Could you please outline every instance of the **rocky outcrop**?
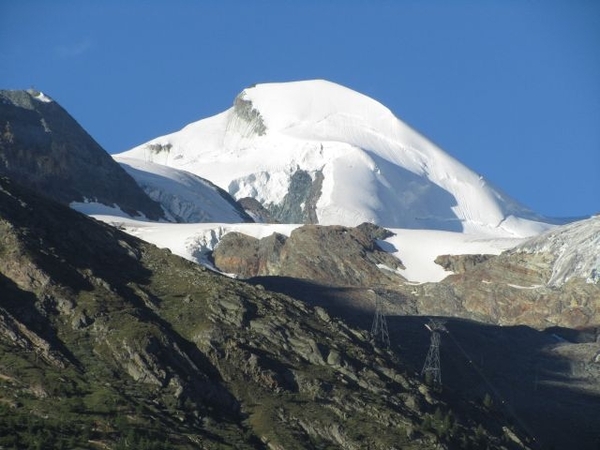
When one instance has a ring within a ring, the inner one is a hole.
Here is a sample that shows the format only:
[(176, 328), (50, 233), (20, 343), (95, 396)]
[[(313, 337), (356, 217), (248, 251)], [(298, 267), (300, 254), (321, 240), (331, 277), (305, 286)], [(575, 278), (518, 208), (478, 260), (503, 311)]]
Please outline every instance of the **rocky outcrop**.
[(386, 235), (387, 231), (371, 224), (364, 224), (355, 228), (336, 226), (305, 225), (294, 230), (288, 239), (282, 235), (275, 234), (260, 240), (238, 233), (229, 233), (223, 237), (213, 252), (214, 264), (219, 270), (246, 278), (261, 276), (287, 276), (304, 279), (308, 279), (324, 284), (342, 286), (366, 286), (398, 283), (404, 279), (396, 270), (403, 267), (401, 262), (377, 246), (376, 239)]
[(278, 222), (285, 223), (294, 223), (315, 224), (319, 224), (316, 205), (321, 195), (321, 190), (324, 177), (322, 171), (315, 171), (312, 174), (305, 170), (297, 169), (294, 173), (290, 175), (288, 190), (282, 201), (278, 204), (270, 204), (266, 206), (270, 213)]
[(243, 197), (245, 198), (240, 198), (237, 202), (240, 206), (255, 222), (262, 223), (277, 223), (276, 219), (272, 217), (271, 213), (257, 200), (251, 197)]
[(598, 246), (600, 242), (600, 217), (587, 219), (562, 226), (529, 240), (515, 248), (493, 257), (470, 255), (459, 257), (438, 256), (437, 262), (456, 272), (439, 283), (428, 283), (420, 286), (400, 288), (408, 295), (408, 290), (421, 313), (467, 317), (490, 323), (506, 325), (526, 325), (541, 329), (556, 326), (574, 329), (583, 329), (597, 326), (600, 322), (600, 285), (594, 276), (600, 269)]
[(245, 197), (238, 200), (240, 204), (247, 212), (251, 216), (258, 222), (269, 223), (293, 223), (318, 224), (319, 220), (317, 214), (317, 203), (321, 195), (321, 190), (324, 177), (322, 171), (308, 171), (297, 168), (294, 172), (289, 175), (289, 183), (286, 194), (280, 202), (276, 204), (269, 203), (263, 205), (257, 200), (251, 197)]
[(40, 92), (32, 91), (12, 91), (2, 90), (0, 94), (0, 176), (8, 176), (66, 205), (72, 202), (95, 201), (111, 206), (118, 205), (124, 211), (132, 215), (142, 214), (151, 219), (158, 219), (164, 216), (160, 206), (149, 198), (135, 182), (81, 126), (58, 104)]
[(477, 265), (493, 257), (493, 255), (484, 255), (478, 254), (476, 255), (440, 255), (435, 259), (435, 263), (440, 265), (447, 271), (455, 273), (463, 273), (471, 269)]
[[(553, 239), (559, 230), (547, 234), (551, 241), (561, 243), (562, 253), (537, 238), (535, 242), (498, 255), (440, 255), (435, 262), (454, 273), (439, 283), (426, 283), (418, 285), (406, 282), (397, 271), (403, 264), (378, 248), (377, 240), (386, 238), (390, 232), (372, 224), (363, 224), (356, 228), (307, 225), (296, 229), (289, 238), (276, 234), (260, 240), (237, 233), (230, 233), (224, 236), (213, 252), (215, 266), (220, 270), (243, 278), (262, 277), (288, 277), (289, 289), (274, 280), (264, 282), (275, 288), (308, 301), (291, 280), (306, 280), (312, 283), (310, 296), (328, 298), (343, 310), (344, 302), (350, 310), (361, 309), (371, 311), (374, 303), (369, 289), (386, 289), (387, 307), (390, 313), (434, 315), (468, 318), (492, 324), (513, 325), (521, 324), (540, 329), (556, 326), (571, 328), (582, 328), (597, 326), (600, 321), (600, 284), (594, 282), (595, 266), (594, 240), (588, 237), (578, 248), (568, 246), (563, 232), (559, 233), (560, 239)], [(337, 294), (329, 295), (327, 286), (353, 287), (358, 290), (345, 292), (343, 302)], [(595, 221), (587, 222), (586, 229), (591, 227), (592, 238), (597, 237)], [(533, 245), (550, 249), (545, 251), (530, 251)], [(559, 278), (564, 281), (559, 285), (554, 282)], [(587, 236), (583, 231), (575, 236)]]
[(255, 109), (252, 101), (245, 98), (245, 92), (242, 92), (235, 98), (233, 108), (229, 117), (227, 125), (227, 130), (239, 136), (239, 138), (251, 138), (255, 136), (261, 136), (265, 134), (267, 129), (262, 118), (259, 111)]
[(570, 328), (583, 328), (600, 324), (600, 286), (580, 278), (574, 277), (559, 287), (549, 285), (548, 281), (552, 278), (554, 263), (556, 256), (551, 253), (506, 252), (476, 265), (462, 272), (451, 276), (439, 283), (429, 284), (411, 288), (419, 310), (425, 313), (467, 317), (492, 323), (508, 325), (524, 324), (541, 329), (551, 326), (560, 326)]

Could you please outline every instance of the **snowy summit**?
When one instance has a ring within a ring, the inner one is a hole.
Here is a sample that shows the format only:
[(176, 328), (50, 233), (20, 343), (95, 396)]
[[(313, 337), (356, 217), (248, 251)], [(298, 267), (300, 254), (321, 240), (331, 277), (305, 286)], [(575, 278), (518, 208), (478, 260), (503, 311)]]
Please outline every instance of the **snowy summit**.
[(543, 218), (500, 192), (479, 176), (398, 119), (389, 109), (369, 97), (328, 81), (313, 80), (296, 82), (261, 84), (245, 89), (235, 99), (233, 107), (218, 115), (190, 124), (179, 131), (153, 140), (116, 156), (117, 162), (126, 157), (186, 170), (209, 180), (230, 193), (236, 199), (252, 197), (269, 209), (279, 221), (289, 223), (313, 223), (355, 226), (363, 222), (372, 222), (388, 228), (429, 229), (482, 234), (498, 237), (522, 237), (535, 235), (549, 227)]
[[(440, 281), (450, 274), (434, 261), (439, 254), (498, 254), (555, 227), (549, 221), (509, 197), (397, 118), (390, 110), (375, 100), (337, 84), (322, 80), (261, 84), (243, 90), (235, 99), (231, 108), (217, 115), (189, 124), (180, 131), (157, 138), (114, 157), (150, 196), (160, 202), (167, 213), (181, 222), (201, 222), (205, 223), (158, 224), (105, 215), (101, 219), (110, 222), (118, 221), (129, 232), (200, 264), (226, 233), (237, 231), (259, 238), (277, 232), (287, 235), (303, 223), (354, 226), (369, 221), (391, 230), (395, 234), (380, 245), (401, 260), (407, 268), (400, 271), (407, 280), (418, 283)], [(242, 224), (234, 205), (220, 203), (214, 185), (238, 200), (253, 198), (280, 224)]]

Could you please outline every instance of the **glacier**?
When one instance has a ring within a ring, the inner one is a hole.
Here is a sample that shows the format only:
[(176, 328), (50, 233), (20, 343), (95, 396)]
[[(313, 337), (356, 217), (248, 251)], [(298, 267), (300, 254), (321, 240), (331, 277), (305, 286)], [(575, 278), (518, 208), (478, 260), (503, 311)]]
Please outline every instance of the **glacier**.
[[(114, 156), (117, 161), (134, 159), (187, 171), (211, 181), (237, 199), (250, 196), (278, 215), (277, 220), (286, 223), (297, 222), (298, 213), (286, 216), (284, 204), (298, 197), (296, 208), (303, 208), (303, 222), (355, 226), (363, 222), (371, 222), (388, 228), (440, 230), (482, 235), (492, 238), (520, 238), (534, 236), (553, 227), (552, 221), (537, 214), (508, 196), (404, 123), (379, 102), (343, 86), (324, 80), (308, 80), (295, 82), (258, 84), (241, 91), (231, 108), (217, 115), (189, 124), (179, 131), (157, 138)], [(293, 180), (298, 173), (307, 174), (312, 181), (311, 192), (292, 192)]]

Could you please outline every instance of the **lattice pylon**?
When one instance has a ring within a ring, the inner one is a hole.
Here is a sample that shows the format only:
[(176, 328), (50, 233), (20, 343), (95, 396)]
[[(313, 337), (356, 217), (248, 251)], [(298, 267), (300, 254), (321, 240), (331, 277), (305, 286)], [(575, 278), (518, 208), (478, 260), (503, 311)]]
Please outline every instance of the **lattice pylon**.
[(388, 327), (383, 305), (377, 293), (373, 291), (375, 296), (375, 312), (374, 319), (372, 324), (371, 333), (371, 337), (374, 342), (378, 342), (386, 348), (390, 348), (390, 343)]
[(429, 373), (431, 376), (431, 380), (434, 385), (442, 385), (440, 356), (439, 349), (441, 339), (440, 332), (443, 331), (447, 331), (443, 322), (430, 319), (430, 323), (425, 325), (431, 333), (430, 345), (421, 374), (423, 377), (427, 378)]

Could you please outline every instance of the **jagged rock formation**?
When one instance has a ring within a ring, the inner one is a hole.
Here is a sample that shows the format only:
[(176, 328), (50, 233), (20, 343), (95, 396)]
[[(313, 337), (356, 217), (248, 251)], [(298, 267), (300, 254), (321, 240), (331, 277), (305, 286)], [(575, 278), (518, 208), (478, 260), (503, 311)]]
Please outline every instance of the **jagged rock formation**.
[(261, 240), (239, 233), (229, 233), (223, 237), (212, 254), (215, 266), (220, 270), (227, 273), (233, 273), (244, 278), (260, 276), (286, 276), (303, 279), (308, 279), (325, 285), (348, 286), (363, 286), (389, 284), (396, 284), (405, 279), (397, 273), (397, 268), (403, 268), (402, 263), (394, 257), (380, 249), (376, 242), (376, 238), (383, 238), (388, 231), (371, 224), (363, 224), (357, 227), (305, 225), (294, 230), (289, 237), (275, 233)]
[(332, 448), (347, 449), (435, 448), (446, 447), (528, 448), (522, 436), (503, 421), (489, 416), (483, 407), (438, 394), (421, 383), (393, 353), (374, 348), (367, 333), (350, 327), (321, 308), (312, 308), (303, 302), (219, 275), (34, 194), (6, 179), (0, 179), (0, 358), (0, 413), (3, 417), (0, 444), (6, 446), (38, 445), (40, 439), (49, 447), (221, 448), (284, 449)]
[(228, 119), (228, 123), (227, 128), (234, 130), (243, 137), (250, 137), (254, 135), (261, 136), (265, 134), (267, 129), (263, 119), (258, 110), (254, 108), (252, 101), (246, 98), (244, 92), (235, 97), (233, 110)]
[(477, 265), (493, 257), (493, 255), (485, 255), (478, 254), (474, 255), (440, 255), (435, 259), (435, 263), (440, 265), (446, 270), (453, 273), (464, 273)]
[(280, 204), (270, 203), (264, 206), (278, 222), (285, 223), (295, 223), (318, 224), (317, 209), (316, 204), (320, 197), (323, 180), (323, 175), (322, 171), (316, 171), (312, 174), (305, 170), (297, 169), (290, 177), (288, 190)]
[(569, 328), (583, 328), (600, 324), (600, 286), (583, 278), (574, 277), (559, 287), (548, 284), (552, 277), (556, 255), (549, 253), (529, 253), (514, 251), (509, 251), (478, 264), (463, 273), (457, 273), (438, 283), (433, 283), (411, 288), (419, 305), (418, 310), (428, 313), (467, 317), (492, 323), (507, 325), (525, 324), (541, 329), (551, 326), (559, 326)]
[(15, 91), (1, 90), (0, 95), (0, 175), (8, 176), (64, 204), (73, 202), (96, 201), (110, 206), (117, 205), (124, 211), (134, 216), (142, 214), (151, 219), (163, 218), (163, 213), (159, 205), (146, 196), (136, 183), (62, 107), (42, 93), (33, 91)]
[(416, 309), (422, 313), (466, 317), (485, 322), (504, 325), (527, 325), (540, 329), (556, 326), (579, 329), (597, 326), (600, 322), (600, 284), (595, 274), (600, 272), (598, 253), (600, 242), (600, 217), (594, 217), (562, 226), (525, 242), (521, 245), (497, 256), (481, 255), (470, 255), (458, 257), (439, 256), (437, 262), (455, 272), (440, 283), (428, 283), (418, 286), (400, 287), (400, 291), (414, 299)]
[[(386, 235), (370, 235), (365, 226), (388, 232), (383, 228), (365, 224), (355, 228), (306, 225), (293, 231), (289, 238), (281, 235), (273, 235), (259, 240), (236, 232), (225, 235), (213, 252), (214, 265), (224, 272), (234, 274), (243, 278), (273, 276), (310, 280), (324, 289), (328, 286), (351, 286), (364, 289), (383, 286), (390, 291), (389, 310), (397, 314), (424, 314), (467, 318), (493, 324), (508, 325), (526, 325), (540, 329), (556, 326), (578, 329), (597, 326), (600, 322), (600, 285), (597, 281), (600, 267), (597, 255), (597, 241), (600, 237), (600, 218), (596, 217), (558, 228), (499, 255), (441, 255), (435, 261), (453, 273), (439, 283), (410, 284), (395, 270), (403, 267), (401, 262), (379, 249), (376, 239), (384, 239)], [(368, 294), (358, 294), (346, 297), (349, 305), (363, 304), (368, 310), (373, 302)]]
[(277, 219), (273, 218), (269, 211), (255, 199), (250, 197), (245, 197), (238, 200), (238, 204), (242, 207), (247, 214), (254, 219), (255, 222), (262, 223), (277, 223)]

